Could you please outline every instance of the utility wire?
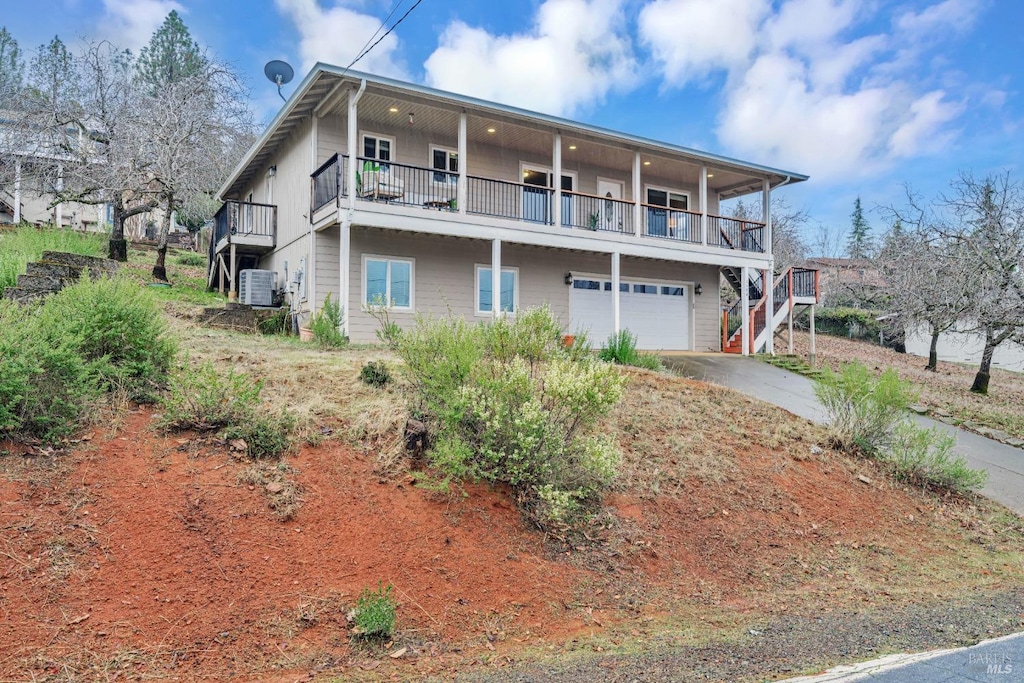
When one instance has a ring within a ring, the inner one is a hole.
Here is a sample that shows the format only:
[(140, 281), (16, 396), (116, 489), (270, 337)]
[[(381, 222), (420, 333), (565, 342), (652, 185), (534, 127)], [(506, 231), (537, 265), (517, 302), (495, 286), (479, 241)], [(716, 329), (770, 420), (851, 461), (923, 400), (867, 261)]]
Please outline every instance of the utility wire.
[(345, 70), (346, 71), (365, 54), (369, 45), (386, 26), (388, 22), (396, 12), (401, 5), (406, 1), (404, 0), (397, 0), (386, 17), (375, 31), (368, 39), (360, 49), (358, 55), (349, 65)]
[(365, 56), (395, 29), (399, 25), (405, 20), (409, 15), (423, 0), (417, 0), (389, 29), (367, 48), (366, 48), (345, 68), (345, 72), (349, 69)]

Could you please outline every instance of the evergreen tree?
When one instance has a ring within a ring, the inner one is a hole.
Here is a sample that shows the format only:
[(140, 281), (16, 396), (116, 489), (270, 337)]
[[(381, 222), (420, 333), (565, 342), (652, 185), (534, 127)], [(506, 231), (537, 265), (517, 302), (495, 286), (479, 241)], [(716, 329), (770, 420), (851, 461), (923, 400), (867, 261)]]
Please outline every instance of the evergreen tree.
[(852, 222), (850, 236), (848, 242), (847, 251), (850, 258), (859, 259), (868, 258), (872, 251), (872, 243), (869, 226), (865, 218), (860, 197), (858, 196), (855, 201), (854, 208), (851, 218)]
[(189, 30), (177, 12), (173, 9), (159, 28), (152, 36), (148, 45), (142, 48), (137, 64), (138, 78), (152, 90), (155, 91), (199, 73), (204, 69), (208, 61), (197, 43), (192, 37)]
[(19, 93), (23, 84), (25, 66), (18, 43), (5, 27), (0, 27), (0, 110), (12, 107), (15, 96)]

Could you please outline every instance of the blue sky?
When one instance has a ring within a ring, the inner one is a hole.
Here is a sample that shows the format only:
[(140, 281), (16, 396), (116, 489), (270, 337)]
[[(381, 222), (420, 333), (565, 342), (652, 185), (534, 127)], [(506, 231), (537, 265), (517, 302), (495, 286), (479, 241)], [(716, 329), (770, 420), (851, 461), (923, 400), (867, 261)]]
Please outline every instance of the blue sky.
[[(809, 233), (846, 231), (854, 199), (860, 195), (876, 231), (886, 222), (874, 209), (901, 202), (904, 182), (926, 196), (935, 196), (961, 169), (981, 174), (1015, 168), (1024, 151), (1022, 82), (1024, 5), (1016, 0), (541, 0), (422, 0), (401, 25), (360, 62), (357, 68), (811, 175), (811, 181), (782, 191), (791, 206), (810, 214)], [(199, 42), (236, 67), (249, 82), (257, 115), (267, 121), (281, 104), (274, 89), (261, 75), (265, 61), (284, 58), (297, 68), (296, 84), (316, 60), (346, 65), (396, 6), (389, 26), (416, 0), (0, 0), (0, 20), (28, 53), (57, 34), (68, 42), (100, 38), (138, 50), (172, 8), (179, 11)]]

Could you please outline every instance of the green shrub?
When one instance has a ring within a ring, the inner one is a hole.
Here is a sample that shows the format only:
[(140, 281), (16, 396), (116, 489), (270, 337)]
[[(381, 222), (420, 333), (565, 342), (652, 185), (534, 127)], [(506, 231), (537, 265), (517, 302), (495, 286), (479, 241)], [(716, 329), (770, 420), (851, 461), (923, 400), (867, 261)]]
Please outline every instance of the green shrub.
[(393, 636), (396, 622), (397, 602), (392, 594), (392, 585), (384, 586), (379, 585), (376, 590), (364, 589), (359, 596), (354, 612), (355, 634), (363, 638), (379, 638), (388, 639)]
[(266, 459), (277, 458), (292, 445), (292, 434), (295, 424), (294, 418), (285, 411), (276, 414), (261, 411), (250, 415), (245, 421), (227, 425), (219, 434), (226, 440), (243, 440), (246, 445), (246, 456), (255, 459)]
[(360, 378), (362, 382), (370, 386), (381, 388), (391, 382), (392, 378), (390, 373), (386, 365), (383, 361), (371, 361), (363, 366), (360, 372)]
[(601, 360), (612, 362), (622, 365), (633, 366), (651, 370), (659, 371), (665, 368), (658, 357), (653, 354), (639, 352), (636, 348), (636, 337), (625, 328), (609, 336), (605, 346), (599, 353)]
[(261, 398), (263, 383), (245, 374), (230, 370), (224, 375), (208, 362), (192, 367), (187, 362), (172, 374), (169, 389), (161, 399), (162, 414), (157, 422), (161, 428), (172, 430), (220, 431), (220, 437), (231, 440), (238, 439), (245, 440), (247, 455), (254, 458), (266, 458), (277, 457), (291, 445), (291, 436), (294, 426), (294, 418), (285, 411), (270, 413)]
[(207, 265), (207, 257), (201, 254), (192, 252), (181, 252), (176, 258), (176, 262), (180, 265), (197, 267)]
[(167, 394), (161, 399), (162, 414), (159, 423), (162, 428), (176, 430), (214, 431), (228, 426), (242, 423), (258, 412), (261, 401), (262, 382), (242, 373), (237, 373), (231, 370), (225, 375), (208, 362), (193, 367), (186, 362), (172, 374)]
[(282, 308), (269, 317), (257, 320), (257, 328), (261, 334), (284, 335), (290, 331), (290, 311), (286, 308)]
[(0, 418), (0, 433), (26, 433), (51, 442), (74, 432), (83, 412), (101, 393), (88, 366), (74, 349), (63, 343), (53, 345), (45, 338), (33, 309), (24, 308), (10, 301), (0, 301)]
[(964, 459), (952, 452), (956, 440), (938, 430), (918, 427), (910, 421), (907, 407), (912, 398), (910, 390), (891, 368), (876, 377), (860, 362), (843, 365), (838, 375), (827, 370), (816, 379), (815, 392), (829, 416), (830, 437), (836, 446), (875, 459), (888, 466), (896, 478), (963, 494), (982, 488), (987, 480), (987, 472), (970, 469)]
[(325, 298), (323, 306), (319, 312), (311, 319), (310, 326), (314, 339), (322, 348), (342, 348), (348, 343), (348, 339), (340, 332), (344, 321), (344, 312), (341, 306), (330, 298), (332, 294), (328, 293)]
[(890, 465), (898, 478), (963, 494), (980, 489), (987, 481), (988, 473), (982, 470), (974, 470), (968, 467), (966, 460), (952, 452), (956, 442), (954, 437), (936, 428), (925, 429), (908, 422), (902, 422), (894, 431), (892, 442), (881, 458)]
[(546, 307), (482, 325), (472, 325), (457, 317), (435, 320), (419, 318), (415, 327), (398, 335), (394, 344), (418, 393), (419, 408), (437, 434), (427, 458), (448, 479), (473, 479), (510, 485), (521, 508), (541, 527), (572, 526), (597, 500), (614, 477), (619, 456), (611, 441), (593, 434), (599, 420), (619, 399), (625, 381), (614, 368), (587, 353), (585, 343), (578, 348), (564, 348), (560, 328)]
[(838, 374), (826, 369), (815, 382), (815, 393), (829, 417), (830, 438), (837, 447), (847, 450), (857, 447), (870, 456), (889, 446), (895, 427), (904, 418), (906, 409), (912, 399), (912, 394), (893, 369), (887, 369), (876, 377), (861, 363), (850, 363), (842, 366)]
[(130, 390), (135, 398), (151, 396), (154, 387), (163, 385), (176, 352), (176, 346), (168, 331), (161, 312), (149, 294), (125, 278), (104, 278), (94, 281), (84, 275), (79, 281), (47, 299), (39, 312), (39, 322), (44, 338), (52, 345), (66, 345), (78, 353), (91, 366), (103, 388), (121, 387)]

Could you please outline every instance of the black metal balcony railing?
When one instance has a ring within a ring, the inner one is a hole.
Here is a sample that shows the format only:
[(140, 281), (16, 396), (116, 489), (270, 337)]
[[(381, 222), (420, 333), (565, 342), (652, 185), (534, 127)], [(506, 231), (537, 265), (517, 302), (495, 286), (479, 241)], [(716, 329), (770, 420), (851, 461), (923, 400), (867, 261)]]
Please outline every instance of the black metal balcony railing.
[(562, 224), (567, 227), (586, 229), (596, 231), (616, 232), (626, 234), (634, 234), (633, 217), (634, 203), (612, 198), (567, 191), (562, 191)]
[(671, 209), (656, 205), (644, 204), (644, 235), (648, 236), (665, 238), (692, 243), (701, 243), (700, 214), (683, 210)]
[(740, 219), (717, 216), (708, 214), (708, 245), (753, 252), (764, 253), (763, 238), (764, 223)]
[(226, 237), (230, 243), (232, 236), (259, 237), (267, 237), (272, 241), (276, 238), (277, 216), (277, 207), (273, 205), (232, 201), (226, 201), (214, 217), (214, 232), (212, 243), (216, 244)]
[(813, 269), (799, 268), (795, 267), (792, 269), (793, 289), (793, 296), (805, 298), (813, 297), (817, 297), (817, 270)]
[(326, 161), (311, 175), (312, 191), (311, 212), (315, 212), (331, 202), (336, 202), (340, 194), (342, 171), (339, 154), (335, 154)]
[[(361, 200), (453, 212), (458, 210), (458, 173), (357, 156), (356, 197)], [(465, 213), (549, 225), (554, 225), (554, 189), (518, 182), (468, 175)], [(565, 190), (561, 194), (561, 223), (564, 227), (625, 234), (636, 234), (634, 202)], [(701, 213), (647, 204), (642, 204), (642, 236), (699, 244), (702, 240)], [(764, 223), (708, 214), (707, 219), (707, 245), (717, 247), (763, 253)], [(335, 154), (311, 174), (311, 212), (315, 212), (339, 198), (348, 196), (348, 155)]]

